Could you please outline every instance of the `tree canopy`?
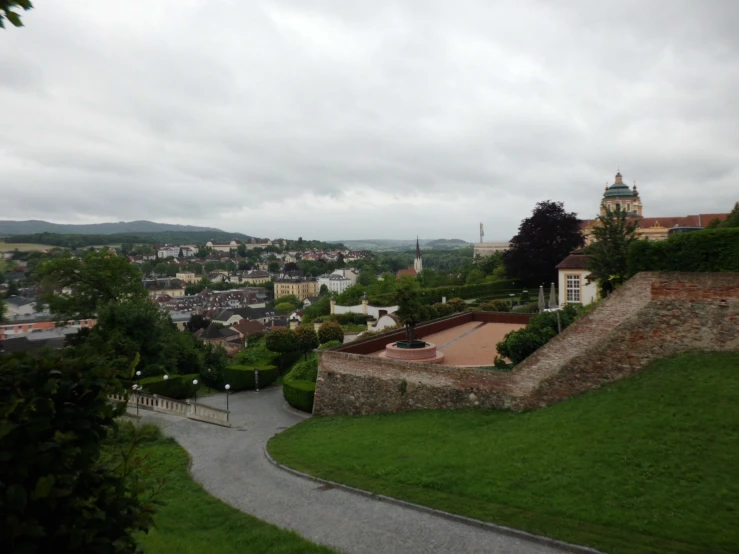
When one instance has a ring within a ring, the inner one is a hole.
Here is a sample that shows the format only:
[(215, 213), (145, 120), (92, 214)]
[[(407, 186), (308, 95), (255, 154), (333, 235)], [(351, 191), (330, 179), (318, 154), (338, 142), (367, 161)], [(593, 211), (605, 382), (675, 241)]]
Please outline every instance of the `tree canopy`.
[[(108, 303), (129, 300), (144, 299), (148, 295), (141, 282), (142, 276), (138, 268), (124, 257), (105, 251), (88, 253), (82, 258), (74, 258), (69, 253), (43, 263), (38, 270), (43, 289), (42, 300), (49, 305), (51, 312), (61, 319), (80, 319), (94, 317), (101, 306)], [(62, 289), (71, 289), (71, 294)]]
[(406, 326), (408, 342), (414, 340), (413, 332), (415, 325), (423, 321), (427, 316), (427, 310), (421, 300), (419, 293), (419, 286), (415, 279), (408, 277), (403, 277), (397, 281), (395, 297), (398, 309), (395, 313), (401, 323)]
[(604, 216), (599, 216), (597, 222), (592, 231), (595, 242), (586, 248), (589, 259), (588, 267), (598, 284), (601, 294), (605, 296), (619, 286), (627, 279), (628, 271), (628, 257), (629, 247), (637, 240), (636, 235), (637, 222), (628, 219), (626, 212), (621, 210), (613, 211), (608, 210)]
[(503, 257), (508, 276), (520, 280), (525, 286), (537, 286), (557, 281), (556, 265), (574, 250), (584, 246), (584, 238), (580, 231), (580, 225), (576, 213), (566, 212), (562, 203), (548, 200), (537, 204), (530, 217), (523, 220), (519, 227), (518, 234), (512, 239), (510, 249), (506, 251)]

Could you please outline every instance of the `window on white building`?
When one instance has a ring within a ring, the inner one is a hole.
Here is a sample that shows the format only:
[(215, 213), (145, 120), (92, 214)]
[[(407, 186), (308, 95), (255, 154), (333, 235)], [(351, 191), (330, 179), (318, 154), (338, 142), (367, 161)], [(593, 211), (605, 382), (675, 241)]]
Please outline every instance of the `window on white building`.
[(581, 303), (581, 294), (580, 275), (568, 275), (566, 279), (567, 301), (569, 303)]

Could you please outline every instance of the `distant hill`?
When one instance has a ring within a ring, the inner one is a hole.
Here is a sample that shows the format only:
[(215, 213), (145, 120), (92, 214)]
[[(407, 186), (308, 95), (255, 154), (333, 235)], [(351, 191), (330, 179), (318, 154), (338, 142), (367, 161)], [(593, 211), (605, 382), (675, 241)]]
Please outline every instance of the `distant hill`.
[[(340, 241), (348, 248), (354, 250), (395, 251), (402, 251), (415, 246), (416, 239), (405, 240), (401, 239), (364, 239), (362, 240), (344, 240)], [(419, 239), (419, 243), (423, 248), (430, 249), (449, 249), (460, 248), (471, 245), (462, 239)]]
[[(216, 228), (152, 222), (145, 220), (126, 222), (91, 224), (60, 224), (39, 220), (14, 221), (10, 220), (0, 220), (0, 236), (43, 233), (72, 234), (96, 234), (101, 235), (108, 234), (131, 233), (187, 232), (206, 232), (232, 235)], [(248, 237), (235, 232), (234, 237)]]

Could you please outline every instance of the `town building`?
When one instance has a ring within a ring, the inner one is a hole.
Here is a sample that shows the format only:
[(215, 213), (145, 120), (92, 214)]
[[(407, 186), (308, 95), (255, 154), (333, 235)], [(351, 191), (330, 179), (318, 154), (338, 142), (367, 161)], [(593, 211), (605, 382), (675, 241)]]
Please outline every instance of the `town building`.
[(319, 291), (325, 285), (329, 291), (340, 294), (350, 287), (354, 284), (351, 279), (346, 278), (341, 274), (333, 273), (331, 274), (325, 274), (321, 275), (317, 278)]
[(301, 301), (308, 297), (318, 295), (319, 288), (317, 280), (310, 278), (290, 278), (284, 277), (275, 281), (274, 286), (274, 298), (278, 299), (285, 296), (294, 295)]
[(162, 247), (157, 250), (157, 257), (161, 259), (165, 259), (171, 257), (175, 258), (179, 257), (180, 250), (180, 246), (174, 246), (169, 245)]
[(188, 284), (196, 283), (201, 279), (193, 272), (177, 272), (175, 278), (183, 283)]
[(208, 241), (205, 246), (215, 251), (227, 253), (238, 248), (238, 242), (234, 240), (230, 240), (232, 241), (220, 242)]

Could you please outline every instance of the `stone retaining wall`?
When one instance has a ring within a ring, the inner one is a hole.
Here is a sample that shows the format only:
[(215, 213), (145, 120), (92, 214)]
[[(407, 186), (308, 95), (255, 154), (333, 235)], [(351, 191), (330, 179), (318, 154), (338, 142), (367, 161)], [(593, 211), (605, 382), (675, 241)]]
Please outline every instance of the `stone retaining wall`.
[[(364, 355), (382, 349), (386, 343), (404, 337), (403, 330), (321, 352), (313, 414), (361, 414), (475, 406), (521, 410), (548, 405), (634, 373), (654, 359), (694, 350), (739, 350), (739, 273), (642, 273), (633, 278), (605, 300), (591, 313), (571, 326), (519, 365), (510, 373), (381, 359)], [(493, 314), (469, 312), (430, 322), (417, 328), (419, 338), (470, 321), (504, 317), (513, 318), (520, 314)]]

